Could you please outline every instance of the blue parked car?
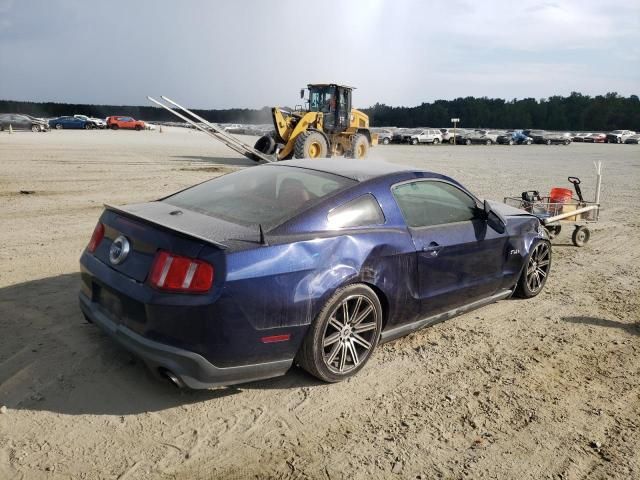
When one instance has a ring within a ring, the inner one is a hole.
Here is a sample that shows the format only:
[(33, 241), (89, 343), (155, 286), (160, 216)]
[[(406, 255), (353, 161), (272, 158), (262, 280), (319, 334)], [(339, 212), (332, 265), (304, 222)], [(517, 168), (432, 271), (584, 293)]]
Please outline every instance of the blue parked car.
[(91, 129), (95, 128), (95, 123), (84, 119), (75, 117), (67, 116), (61, 117), (49, 120), (49, 125), (51, 128), (62, 129)]
[(198, 389), (283, 375), (295, 363), (327, 383), (343, 380), (363, 368), (379, 342), (388, 341), (462, 313), (511, 296), (533, 297), (541, 292), (550, 273), (551, 247), (545, 230), (535, 216), (500, 203), (482, 201), (450, 177), (407, 167), (383, 163), (328, 159), (287, 161), (249, 168), (218, 177), (159, 200), (120, 207), (106, 207), (81, 258), (80, 306), (85, 316), (142, 359), (152, 370), (180, 385)]
[(497, 139), (497, 143), (512, 145), (516, 144), (523, 145), (521, 144), (530, 145), (533, 143), (533, 138), (529, 137), (521, 130), (515, 130), (510, 132), (506, 132), (504, 135), (500, 135)]

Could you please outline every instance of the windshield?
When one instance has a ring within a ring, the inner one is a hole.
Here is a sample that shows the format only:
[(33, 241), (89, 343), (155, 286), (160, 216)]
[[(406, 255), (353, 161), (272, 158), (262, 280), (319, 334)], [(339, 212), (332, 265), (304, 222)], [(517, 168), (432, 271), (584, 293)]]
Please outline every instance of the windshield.
[(310, 91), (309, 103), (311, 111), (328, 112), (335, 109), (334, 88), (332, 87), (313, 87)]
[(194, 211), (243, 225), (261, 225), (266, 229), (272, 228), (290, 219), (296, 214), (314, 205), (323, 197), (356, 184), (355, 180), (327, 173), (292, 167), (278, 166), (263, 166), (250, 168), (215, 178), (161, 200), (181, 208)]

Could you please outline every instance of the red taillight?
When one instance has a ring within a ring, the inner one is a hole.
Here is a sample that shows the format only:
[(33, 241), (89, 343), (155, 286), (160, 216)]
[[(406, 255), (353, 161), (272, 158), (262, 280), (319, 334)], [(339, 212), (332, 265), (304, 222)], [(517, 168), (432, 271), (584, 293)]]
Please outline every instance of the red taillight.
[(203, 261), (187, 257), (181, 256), (165, 251), (159, 251), (156, 256), (151, 271), (150, 282), (152, 286), (159, 289), (168, 291), (202, 293), (206, 292), (211, 288), (214, 277), (214, 270), (211, 265)]
[(102, 223), (98, 223), (95, 228), (92, 235), (88, 245), (87, 249), (90, 253), (94, 253), (97, 248), (104, 237), (104, 226)]

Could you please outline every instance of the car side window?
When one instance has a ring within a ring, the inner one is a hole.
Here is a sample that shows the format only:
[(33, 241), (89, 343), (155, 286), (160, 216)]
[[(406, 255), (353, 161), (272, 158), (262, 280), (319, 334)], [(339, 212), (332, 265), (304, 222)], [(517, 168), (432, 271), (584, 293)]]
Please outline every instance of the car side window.
[(333, 209), (328, 213), (327, 218), (328, 224), (330, 228), (340, 228), (359, 227), (377, 225), (381, 225), (385, 223), (385, 217), (377, 201), (373, 195), (366, 194), (359, 197)]
[(474, 199), (456, 186), (440, 181), (417, 181), (396, 186), (391, 190), (402, 212), (408, 227), (424, 227), (473, 220), (477, 215), (478, 208)]

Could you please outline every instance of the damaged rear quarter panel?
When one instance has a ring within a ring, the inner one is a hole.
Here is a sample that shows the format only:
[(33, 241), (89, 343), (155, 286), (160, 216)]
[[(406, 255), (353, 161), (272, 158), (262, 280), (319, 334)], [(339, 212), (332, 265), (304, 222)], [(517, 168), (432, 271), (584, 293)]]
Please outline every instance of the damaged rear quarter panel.
[[(312, 322), (329, 297), (339, 288), (348, 284), (361, 282), (373, 286), (381, 297), (386, 323), (390, 325), (400, 321), (409, 321), (417, 315), (416, 252), (409, 233), (389, 190), (389, 178), (377, 185), (364, 183), (306, 212), (297, 219), (276, 229), (267, 236), (268, 246), (260, 246), (247, 251), (228, 254), (225, 293), (228, 299), (232, 299), (237, 312), (257, 329), (266, 329), (290, 326), (307, 326)], [(369, 192), (378, 200), (386, 220), (384, 225), (336, 230), (331, 230), (327, 224), (327, 211)]]

